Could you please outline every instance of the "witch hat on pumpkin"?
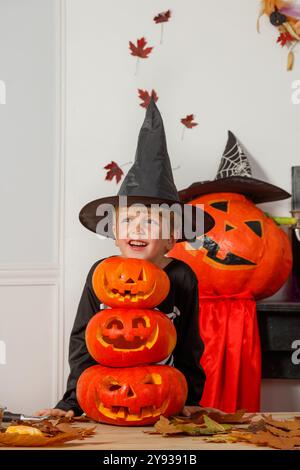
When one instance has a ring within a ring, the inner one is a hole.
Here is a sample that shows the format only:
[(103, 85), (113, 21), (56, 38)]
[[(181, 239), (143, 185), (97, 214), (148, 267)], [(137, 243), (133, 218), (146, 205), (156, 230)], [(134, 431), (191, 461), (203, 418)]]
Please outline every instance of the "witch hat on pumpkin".
[(275, 201), (285, 199), (291, 196), (288, 192), (276, 186), (264, 181), (253, 178), (249, 161), (245, 152), (238, 140), (232, 132), (228, 130), (228, 139), (215, 180), (210, 181), (196, 182), (191, 185), (187, 188), (179, 191), (179, 195), (182, 202), (187, 203), (195, 198), (205, 194), (220, 192), (231, 192), (243, 194), (255, 204), (259, 203)]
[[(120, 196), (127, 196), (127, 205), (142, 203), (147, 206), (154, 204), (164, 203), (171, 207), (175, 202), (181, 209), (184, 216), (181, 217), (182, 231), (182, 237), (176, 241), (186, 240), (184, 226), (188, 222), (195, 232), (196, 237), (210, 230), (214, 225), (214, 220), (209, 214), (197, 207), (190, 211), (191, 205), (186, 212), (180, 199), (174, 181), (167, 146), (165, 133), (162, 118), (153, 98), (151, 98), (142, 127), (139, 134), (137, 148), (134, 163), (128, 172), (116, 196), (101, 198), (88, 203), (81, 210), (79, 216), (80, 221), (87, 229), (110, 238), (114, 238), (112, 212), (107, 211), (103, 214), (98, 208), (111, 204), (114, 208), (120, 204)], [(199, 219), (204, 222), (199, 226), (195, 226), (197, 211)], [(105, 217), (107, 222), (105, 226), (99, 222)]]

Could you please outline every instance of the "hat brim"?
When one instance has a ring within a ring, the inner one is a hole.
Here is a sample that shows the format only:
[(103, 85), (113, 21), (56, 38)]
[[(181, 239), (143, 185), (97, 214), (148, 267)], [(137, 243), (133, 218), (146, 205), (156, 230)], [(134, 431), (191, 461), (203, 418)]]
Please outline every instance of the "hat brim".
[[(89, 230), (105, 237), (113, 239), (115, 238), (112, 230), (113, 224), (113, 212), (108, 208), (112, 206), (116, 207), (119, 206), (119, 196), (114, 196), (110, 197), (106, 197), (95, 200), (88, 203), (82, 208), (79, 214), (79, 219), (83, 226)], [(160, 204), (164, 203), (171, 207), (175, 202), (180, 206), (185, 219), (182, 218), (182, 224), (188, 224), (194, 230), (195, 234), (192, 239), (186, 236), (182, 225), (182, 237), (175, 242), (190, 241), (197, 237), (206, 233), (214, 227), (215, 223), (213, 217), (205, 211), (198, 207), (194, 206), (188, 205), (188, 212), (184, 208), (186, 205), (179, 201), (164, 200), (160, 198), (156, 198), (144, 196), (127, 196), (127, 206), (140, 203), (148, 206), (152, 204)], [(203, 221), (200, 225), (196, 226), (196, 221)], [(102, 213), (98, 215), (100, 205)], [(107, 204), (107, 211), (105, 211), (105, 205)], [(105, 219), (105, 226), (103, 223)]]
[(220, 192), (233, 192), (242, 194), (251, 200), (256, 204), (281, 200), (291, 197), (289, 193), (278, 187), (269, 183), (246, 176), (233, 176), (231, 177), (222, 178), (210, 181), (197, 182), (179, 192), (180, 200), (184, 203), (189, 202), (196, 198), (206, 194)]

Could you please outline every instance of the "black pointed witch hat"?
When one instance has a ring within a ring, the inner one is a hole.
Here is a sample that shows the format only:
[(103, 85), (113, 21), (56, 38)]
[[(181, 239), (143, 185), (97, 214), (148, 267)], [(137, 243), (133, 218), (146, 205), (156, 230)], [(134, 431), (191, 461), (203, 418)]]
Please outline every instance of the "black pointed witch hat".
[(179, 191), (179, 195), (182, 202), (186, 203), (202, 195), (211, 193), (222, 192), (233, 192), (242, 194), (252, 201), (256, 204), (266, 202), (270, 202), (285, 199), (291, 196), (288, 192), (276, 186), (264, 181), (253, 178), (249, 161), (247, 156), (242, 146), (233, 133), (228, 130), (228, 139), (219, 167), (217, 174), (216, 179), (211, 181), (195, 182), (187, 188)]
[[(165, 133), (162, 118), (153, 98), (151, 98), (142, 127), (139, 134), (137, 148), (134, 163), (126, 175), (120, 188), (116, 196), (106, 197), (92, 201), (85, 205), (81, 210), (79, 216), (80, 221), (87, 229), (110, 238), (114, 238), (112, 227), (112, 220), (109, 218), (107, 223), (104, 227), (100, 222), (105, 217), (113, 217), (108, 211), (103, 214), (99, 209), (100, 206), (111, 205), (115, 207), (119, 205), (120, 201), (120, 196), (127, 196), (127, 206), (137, 203), (141, 203), (145, 205), (166, 203), (169, 207), (175, 203), (180, 206), (184, 215), (184, 205), (180, 200), (174, 181), (171, 166), (170, 159), (168, 153)], [(207, 232), (214, 226), (214, 222), (211, 216), (199, 208), (194, 208), (194, 210), (184, 217), (191, 217), (191, 225), (195, 231), (197, 236)], [(195, 226), (196, 216), (196, 211), (203, 221), (200, 228)], [(182, 237), (176, 241), (186, 240), (184, 228), (182, 226)]]

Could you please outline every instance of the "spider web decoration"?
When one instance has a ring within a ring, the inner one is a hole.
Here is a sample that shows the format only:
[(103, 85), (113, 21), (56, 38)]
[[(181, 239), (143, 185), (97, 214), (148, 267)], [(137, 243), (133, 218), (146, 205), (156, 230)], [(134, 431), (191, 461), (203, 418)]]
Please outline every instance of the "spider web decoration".
[(251, 168), (247, 156), (238, 142), (236, 138), (233, 133), (229, 130), (227, 144), (220, 163), (217, 174), (216, 179), (225, 178), (235, 176), (246, 176), (251, 177), (252, 175)]

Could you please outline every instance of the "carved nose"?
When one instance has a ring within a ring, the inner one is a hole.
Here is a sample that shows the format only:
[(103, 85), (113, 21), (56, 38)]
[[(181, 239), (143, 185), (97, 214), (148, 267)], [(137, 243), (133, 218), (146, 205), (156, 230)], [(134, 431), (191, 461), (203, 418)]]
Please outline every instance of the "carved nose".
[(127, 398), (134, 397), (135, 395), (135, 394), (131, 387), (129, 386), (131, 385), (128, 385), (127, 390)]

